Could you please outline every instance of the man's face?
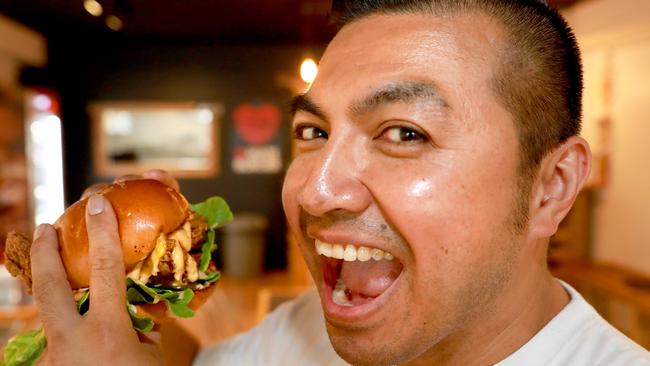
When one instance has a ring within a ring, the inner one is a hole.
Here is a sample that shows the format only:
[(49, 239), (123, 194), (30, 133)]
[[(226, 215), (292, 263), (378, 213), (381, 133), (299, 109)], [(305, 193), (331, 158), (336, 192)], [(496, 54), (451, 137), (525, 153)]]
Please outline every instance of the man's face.
[[(345, 27), (331, 43), (321, 61), (318, 76), (307, 95), (299, 99), (293, 124), (297, 154), (288, 172), (283, 190), (283, 202), (292, 232), (296, 236), (321, 296), (329, 336), (337, 352), (350, 362), (372, 364), (405, 362), (425, 353), (437, 345), (448, 344), (489, 315), (504, 281), (510, 278), (519, 250), (513, 227), (517, 190), (518, 143), (512, 116), (502, 107), (489, 87), (503, 37), (499, 27), (481, 15), (442, 17), (412, 15), (369, 16)], [(353, 261), (340, 260), (341, 250)]]

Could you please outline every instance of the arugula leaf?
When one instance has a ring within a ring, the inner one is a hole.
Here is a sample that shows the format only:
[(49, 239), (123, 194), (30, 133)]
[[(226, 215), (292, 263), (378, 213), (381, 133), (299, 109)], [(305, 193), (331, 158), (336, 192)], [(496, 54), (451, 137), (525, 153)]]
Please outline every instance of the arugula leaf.
[(151, 299), (149, 296), (143, 295), (143, 293), (139, 291), (135, 288), (132, 287), (127, 289), (127, 302), (130, 304), (134, 304), (145, 303), (152, 304), (154, 299)]
[(156, 292), (158, 292), (158, 298), (169, 303), (176, 303), (182, 295), (182, 290), (175, 291), (163, 289), (156, 289)]
[(219, 271), (217, 271), (213, 272), (207, 273), (205, 278), (198, 280), (202, 283), (205, 284), (209, 284), (217, 281), (220, 279), (220, 275), (221, 275)]
[[(212, 252), (216, 250), (217, 246), (215, 243), (215, 229), (233, 220), (233, 215), (229, 207), (223, 198), (215, 196), (209, 198), (203, 202), (190, 205), (191, 210), (203, 217), (207, 220), (209, 228), (206, 241), (201, 246), (201, 256), (199, 261), (198, 270), (201, 272), (206, 272), (212, 259)], [(201, 281), (205, 283), (212, 283), (219, 279), (219, 277), (211, 277), (209, 281)]]
[(37, 362), (46, 346), (47, 342), (43, 327), (38, 328), (38, 329), (21, 333), (10, 339), (4, 350), (4, 358), (0, 365), (5, 366), (24, 366), (22, 365), (32, 366)]
[(191, 210), (203, 217), (207, 220), (209, 228), (213, 229), (232, 221), (233, 215), (229, 207), (224, 199), (217, 196), (213, 196), (202, 202), (197, 204), (191, 204), (190, 206)]
[(143, 303), (153, 304), (159, 301), (158, 295), (154, 290), (138, 281), (128, 278), (127, 281), (127, 302), (132, 304)]
[(133, 288), (142, 293), (142, 295), (148, 299), (148, 300), (144, 302), (153, 303), (158, 295), (155, 290), (146, 285), (139, 281), (134, 280), (130, 278), (127, 278), (127, 289)]
[(189, 304), (193, 298), (194, 294), (192, 290), (188, 288), (187, 288), (178, 295), (180, 295), (175, 302), (176, 304), (185, 306)]
[(177, 316), (181, 318), (189, 318), (194, 316), (195, 312), (191, 309), (185, 305), (177, 304), (169, 303), (171, 304), (168, 304), (170, 310)]
[(150, 332), (153, 328), (154, 324), (153, 319), (149, 317), (142, 317), (137, 315), (137, 310), (134, 304), (127, 304), (127, 310), (130, 316), (132, 322), (133, 328), (142, 333), (146, 333)]
[(216, 249), (215, 238), (215, 233), (213, 229), (209, 229), (206, 242), (203, 243), (201, 247), (201, 253), (200, 262), (198, 268), (199, 271), (205, 272), (207, 269), (212, 258), (212, 252)]
[(89, 309), (89, 296), (90, 292), (86, 291), (77, 301), (76, 303), (77, 309), (80, 315), (84, 315)]
[[(43, 327), (41, 327), (35, 330), (20, 333), (10, 339), (4, 350), (4, 359), (0, 362), (0, 366), (27, 365), (33, 365), (40, 357), (46, 346), (47, 342)], [(77, 309), (80, 315), (84, 315), (89, 310), (89, 291), (86, 291), (76, 302)]]
[(173, 301), (169, 300), (167, 302), (169, 309), (177, 316), (184, 318), (186, 318), (194, 316), (194, 311), (189, 308), (188, 305), (191, 301), (194, 295), (193, 291), (190, 289), (186, 289), (181, 292), (179, 297)]
[[(164, 301), (169, 310), (177, 316), (185, 318), (194, 316), (194, 311), (187, 307), (194, 295), (192, 290), (188, 288), (181, 290), (174, 290), (161, 287), (150, 287), (132, 279), (127, 279), (127, 299), (129, 306), (134, 304), (145, 303), (152, 304), (160, 301)], [(137, 319), (135, 321), (132, 316), (135, 328)]]

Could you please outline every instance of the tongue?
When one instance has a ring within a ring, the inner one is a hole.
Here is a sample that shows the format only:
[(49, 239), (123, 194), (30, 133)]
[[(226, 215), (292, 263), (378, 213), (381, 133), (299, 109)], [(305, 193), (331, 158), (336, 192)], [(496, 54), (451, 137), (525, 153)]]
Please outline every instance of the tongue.
[(340, 276), (348, 290), (353, 293), (359, 294), (365, 297), (376, 297), (382, 294), (393, 282), (398, 277), (402, 270), (402, 266), (400, 262), (396, 260), (382, 260), (378, 261), (372, 260), (364, 262), (359, 261), (347, 262), (343, 262), (342, 265)]

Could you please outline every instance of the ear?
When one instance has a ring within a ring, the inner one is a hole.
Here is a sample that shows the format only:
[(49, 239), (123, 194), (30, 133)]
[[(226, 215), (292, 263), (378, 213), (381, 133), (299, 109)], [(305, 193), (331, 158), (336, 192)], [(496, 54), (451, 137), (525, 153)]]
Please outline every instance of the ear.
[(532, 188), (531, 195), (529, 225), (528, 232), (532, 239), (548, 238), (556, 232), (559, 225), (571, 208), (578, 194), (586, 182), (591, 168), (591, 152), (588, 144), (582, 137), (574, 136), (566, 141), (551, 153), (547, 155), (541, 163), (538, 176)]

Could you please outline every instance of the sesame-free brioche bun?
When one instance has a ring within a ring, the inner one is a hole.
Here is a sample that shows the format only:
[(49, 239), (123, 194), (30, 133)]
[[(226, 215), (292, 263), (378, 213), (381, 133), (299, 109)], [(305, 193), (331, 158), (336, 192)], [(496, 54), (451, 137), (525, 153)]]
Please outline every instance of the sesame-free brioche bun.
[[(117, 219), (124, 258), (125, 269), (127, 273), (140, 261), (146, 258), (154, 249), (158, 236), (162, 233), (169, 233), (179, 228), (189, 216), (187, 200), (177, 191), (156, 180), (144, 179), (115, 182), (98, 193), (105, 197), (111, 203)], [(70, 206), (57, 221), (53, 224), (58, 234), (61, 257), (72, 289), (84, 288), (89, 286), (88, 238), (85, 220), (87, 198)]]

